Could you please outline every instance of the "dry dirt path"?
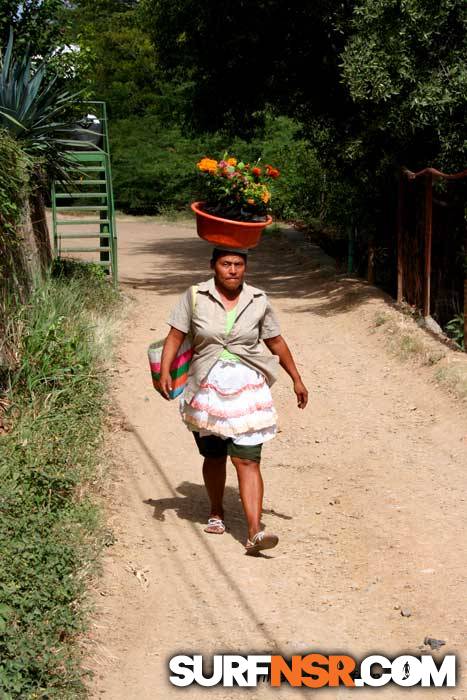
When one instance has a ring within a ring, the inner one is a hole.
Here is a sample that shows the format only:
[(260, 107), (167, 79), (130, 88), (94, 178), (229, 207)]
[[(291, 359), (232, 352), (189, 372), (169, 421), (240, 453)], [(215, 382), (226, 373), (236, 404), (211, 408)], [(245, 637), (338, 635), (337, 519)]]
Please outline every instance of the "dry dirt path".
[[(305, 412), (297, 409), (288, 377), (283, 373), (273, 390), (280, 418), (280, 434), (264, 448), (263, 473), (266, 487), (264, 523), (280, 535), (280, 546), (266, 557), (250, 558), (243, 554), (245, 530), (232, 467), (229, 472), (226, 499), (228, 531), (223, 537), (206, 535), (203, 530), (207, 512), (199, 458), (191, 437), (179, 419), (176, 403), (165, 403), (151, 388), (146, 359), (146, 344), (165, 334), (167, 314), (184, 288), (208, 276), (209, 248), (197, 238), (192, 226), (129, 220), (119, 223), (121, 284), (132, 299), (118, 354), (114, 393), (123, 426), (109, 437), (119, 468), (109, 492), (109, 521), (118, 541), (106, 551), (103, 576), (98, 585), (90, 664), (96, 673), (92, 697), (119, 700), (180, 698), (243, 698), (242, 689), (175, 689), (169, 685), (167, 661), (174, 653), (261, 652), (303, 653), (312, 650), (345, 651), (357, 656), (377, 651), (392, 655), (403, 652), (418, 653), (426, 635), (447, 640), (443, 651), (458, 654), (460, 673), (465, 669), (467, 602), (465, 582), (467, 427), (467, 407), (434, 385), (426, 371), (399, 361), (385, 352), (381, 336), (374, 332), (374, 316), (389, 306), (384, 294), (358, 281), (337, 279), (313, 259), (301, 260), (284, 241), (265, 241), (251, 257), (248, 280), (268, 291), (312, 398)], [(402, 689), (395, 686), (360, 692), (364, 698), (467, 698), (465, 679), (456, 689)], [(247, 697), (296, 697), (301, 691), (261, 686)], [(324, 698), (354, 698), (356, 690), (334, 689), (321, 691)], [(410, 617), (401, 616), (401, 607), (410, 610)]]

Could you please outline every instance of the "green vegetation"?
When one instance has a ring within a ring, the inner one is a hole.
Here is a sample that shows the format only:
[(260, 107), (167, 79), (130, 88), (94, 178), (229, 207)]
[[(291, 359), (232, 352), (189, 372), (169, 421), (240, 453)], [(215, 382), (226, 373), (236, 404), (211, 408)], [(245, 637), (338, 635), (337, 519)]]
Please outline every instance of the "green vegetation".
[(446, 327), (446, 331), (461, 349), (465, 349), (464, 346), (464, 313), (457, 315), (447, 323)]
[[(0, 168), (0, 233), (0, 242), (8, 234), (12, 234), (21, 217), (23, 201), (28, 191), (31, 165), (31, 161), (26, 155), (17, 142), (5, 131), (0, 130), (0, 163), (8, 163), (8, 169)], [(4, 257), (5, 251), (2, 247), (1, 261)]]
[(82, 79), (81, 85), (94, 99), (105, 100), (112, 119), (139, 116), (156, 111), (160, 97), (159, 79), (160, 75), (157, 69), (155, 48), (145, 30), (141, 27), (142, 20), (135, 3), (118, 0), (85, 0), (74, 4), (71, 12), (66, 13), (73, 25), (73, 40), (80, 46)]
[(63, 42), (66, 26), (65, 15), (62, 14), (63, 4), (62, 0), (23, 0), (19, 2), (13, 2), (9, 0), (0, 0), (0, 43), (2, 47), (7, 44), (11, 28), (18, 37), (17, 47), (22, 53), (29, 44), (34, 47), (35, 53), (43, 55), (49, 52), (51, 48)]
[(319, 196), (322, 174), (314, 151), (300, 134), (300, 125), (288, 117), (266, 116), (264, 125), (249, 141), (223, 132), (196, 134), (185, 130), (179, 125), (165, 126), (157, 115), (115, 120), (110, 124), (111, 132), (113, 172), (117, 208), (132, 213), (157, 213), (171, 209), (180, 210), (188, 208), (189, 203), (199, 197), (199, 178), (196, 168), (197, 161), (207, 154), (221, 158), (226, 149), (247, 161), (253, 162), (260, 157), (263, 163), (274, 163), (285, 174), (275, 184), (272, 206), (274, 214), (278, 217), (288, 219), (305, 219), (319, 216)]
[(20, 222), (23, 211), (24, 202), (28, 195), (30, 187), (30, 181), (31, 161), (26, 155), (17, 142), (9, 136), (6, 132), (0, 131), (0, 163), (8, 163), (8, 168), (0, 168), (0, 360), (6, 361), (8, 354), (6, 328), (8, 311), (12, 305), (21, 299), (25, 282), (24, 260), (17, 231), (17, 227)]
[(95, 480), (105, 409), (106, 376), (104, 364), (110, 348), (109, 320), (101, 315), (115, 309), (118, 298), (98, 267), (69, 263), (56, 266), (53, 273), (34, 293), (28, 304), (18, 309), (8, 332), (16, 334), (17, 366), (10, 371), (2, 404), (8, 408), (4, 421), (8, 429), (0, 438), (0, 479), (2, 484), (0, 530), (0, 696), (5, 700), (28, 700), (34, 698), (56, 698), (62, 700), (84, 696), (82, 671), (75, 644), (77, 637), (83, 629), (85, 615), (83, 599), (87, 577), (94, 566), (104, 536), (98, 513), (89, 494), (89, 484)]
[(432, 164), (452, 171), (464, 167), (467, 150), (465, 137), (467, 73), (464, 60), (467, 44), (467, 7), (462, 0), (445, 0), (427, 7), (422, 0), (395, 1), (365, 0), (337, 4), (324, 0), (292, 7), (280, 0), (249, 4), (207, 0), (144, 0), (138, 3), (116, 0), (79, 0), (70, 12), (75, 40), (81, 36), (94, 65), (83, 84), (95, 97), (107, 99), (110, 107), (117, 207), (127, 211), (154, 212), (185, 207), (197, 192), (191, 163), (203, 155), (222, 156), (225, 149), (253, 162), (258, 158), (275, 163), (284, 172), (272, 205), (275, 216), (318, 223), (334, 230), (337, 237), (345, 237), (350, 228), (357, 231), (356, 268), (364, 270), (369, 239), (385, 256), (376, 258), (378, 280), (393, 292), (396, 206), (398, 170), (403, 165), (416, 169)]
[[(29, 38), (34, 49), (45, 50), (37, 28), (47, 18), (48, 47), (75, 44), (81, 48), (75, 59), (75, 81), (91, 98), (107, 100), (109, 108), (117, 206), (125, 211), (148, 212), (183, 208), (196, 193), (193, 164), (201, 155), (221, 155), (227, 149), (253, 161), (259, 157), (277, 164), (284, 172), (279, 195), (272, 203), (276, 216), (317, 220), (344, 236), (350, 227), (358, 227), (357, 265), (364, 266), (367, 240), (372, 239), (377, 247), (393, 252), (398, 170), (402, 164), (414, 169), (432, 164), (452, 171), (464, 167), (467, 150), (465, 137), (467, 72), (464, 59), (467, 46), (467, 6), (463, 0), (444, 0), (428, 6), (423, 0), (362, 0), (337, 4), (326, 0), (293, 6), (278, 0), (248, 4), (217, 0), (79, 0), (71, 4), (29, 1), (5, 5), (2, 31), (6, 42), (6, 25), (11, 23)], [(378, 265), (387, 274), (387, 259)]]
[(15, 138), (20, 141), (25, 152), (36, 161), (37, 171), (47, 176), (49, 181), (55, 178), (66, 179), (70, 165), (67, 159), (67, 150), (77, 142), (71, 137), (74, 126), (72, 116), (76, 95), (61, 87), (58, 75), (50, 75), (51, 57), (47, 56), (38, 62), (30, 45), (19, 55), (15, 55), (13, 33), (11, 33), (4, 53), (0, 55), (0, 128), (7, 130)]
[(38, 30), (42, 21), (49, 43), (58, 39), (57, 14), (63, 3), (46, 2), (24, 2), (10, 13), (12, 24), (25, 31), (16, 43), (0, 12), (0, 30), (9, 34), (0, 56), (0, 333), (0, 611), (0, 696), (2, 700), (63, 699), (86, 695), (76, 641), (85, 624), (84, 594), (88, 573), (94, 566), (104, 537), (98, 511), (89, 494), (89, 483), (94, 482), (104, 419), (106, 383), (105, 360), (110, 350), (113, 312), (119, 300), (100, 267), (73, 263), (58, 263), (48, 270), (47, 235), (40, 239), (31, 218), (46, 183), (64, 170), (67, 146), (74, 145), (68, 130), (73, 126), (73, 97), (63, 72), (57, 71), (57, 57), (52, 56), (54, 45), (43, 45)]
[[(467, 46), (467, 8), (463, 0), (442, 0), (436, 3), (427, 3), (422, 0), (407, 0), (403, 3), (387, 2), (383, 0), (361, 0), (355, 5), (350, 26), (350, 34), (342, 58), (342, 75), (351, 97), (360, 115), (367, 115), (358, 132), (360, 141), (357, 147), (358, 155), (371, 155), (383, 164), (388, 156), (400, 164), (402, 158), (410, 159), (410, 168), (436, 159), (438, 166), (454, 169), (465, 167), (467, 144), (462, 129), (466, 114), (467, 67), (465, 61), (465, 53)], [(376, 155), (377, 146), (383, 147), (384, 151)]]
[(463, 367), (449, 366), (441, 367), (436, 371), (435, 377), (438, 382), (445, 385), (454, 395), (464, 400), (467, 398), (467, 375)]

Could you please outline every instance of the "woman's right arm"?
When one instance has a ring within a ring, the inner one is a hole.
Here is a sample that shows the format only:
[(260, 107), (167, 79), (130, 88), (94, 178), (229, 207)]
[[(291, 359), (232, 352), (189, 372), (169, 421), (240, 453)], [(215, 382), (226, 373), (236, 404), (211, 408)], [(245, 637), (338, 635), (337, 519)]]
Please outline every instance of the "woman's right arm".
[(175, 358), (177, 353), (187, 334), (177, 329), (172, 326), (164, 343), (161, 360), (161, 371), (160, 384), (163, 396), (168, 400), (170, 397), (169, 392), (172, 388), (172, 380), (170, 374), (170, 368)]

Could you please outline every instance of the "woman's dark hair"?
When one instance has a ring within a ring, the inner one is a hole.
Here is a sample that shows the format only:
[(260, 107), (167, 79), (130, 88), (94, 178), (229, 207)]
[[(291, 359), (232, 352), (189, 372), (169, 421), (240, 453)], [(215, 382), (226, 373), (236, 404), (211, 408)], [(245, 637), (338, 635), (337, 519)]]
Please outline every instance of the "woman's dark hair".
[(247, 262), (247, 250), (243, 249), (234, 249), (230, 250), (218, 248), (214, 248), (212, 252), (211, 262), (212, 266), (220, 257), (228, 255), (237, 255), (243, 258), (244, 261)]

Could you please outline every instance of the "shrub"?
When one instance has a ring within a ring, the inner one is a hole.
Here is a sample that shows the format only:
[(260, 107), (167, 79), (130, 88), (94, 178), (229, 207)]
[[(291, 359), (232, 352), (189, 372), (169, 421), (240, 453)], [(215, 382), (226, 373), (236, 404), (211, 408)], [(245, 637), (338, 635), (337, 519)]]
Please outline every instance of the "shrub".
[(464, 313), (460, 313), (462, 314), (458, 314), (446, 324), (445, 330), (461, 349), (465, 349), (464, 346)]
[(107, 347), (95, 331), (100, 318), (97, 308), (111, 309), (117, 298), (110, 285), (78, 266), (78, 275), (68, 270), (68, 278), (50, 278), (34, 292), (29, 304), (19, 311), (16, 321), (21, 329), (17, 367), (10, 375), (10, 388), (5, 397), (9, 407), (6, 421), (9, 431), (0, 436), (0, 478), (2, 485), (0, 505), (0, 697), (4, 700), (29, 700), (40, 698), (75, 699), (85, 695), (76, 643), (77, 636), (84, 628), (83, 598), (87, 573), (95, 560), (100, 547), (99, 515), (90, 498), (86, 496), (86, 483), (93, 477), (98, 458), (105, 402), (106, 380), (103, 362)]
[(120, 120), (110, 124), (110, 132), (116, 206), (126, 212), (141, 213), (157, 213), (172, 208), (178, 210), (186, 208), (190, 202), (199, 197), (199, 185), (195, 163), (208, 154), (220, 157), (227, 151), (246, 161), (254, 162), (259, 158), (265, 163), (273, 163), (281, 170), (282, 176), (275, 185), (272, 209), (274, 215), (283, 218), (302, 218), (306, 212), (316, 216), (319, 210), (320, 173), (315, 154), (300, 135), (299, 125), (290, 118), (267, 116), (264, 128), (250, 141), (229, 137), (222, 132), (208, 133), (197, 135), (186, 133), (177, 124), (167, 128), (156, 115)]
[(0, 130), (0, 374), (3, 366), (9, 364), (15, 349), (8, 343), (8, 333), (9, 319), (14, 310), (15, 305), (23, 299), (29, 287), (29, 279), (30, 275), (26, 267), (26, 262), (22, 246), (16, 230), (22, 216), (24, 205), (28, 195), (31, 163), (18, 144), (5, 132)]
[(110, 134), (116, 206), (126, 212), (139, 213), (158, 213), (166, 208), (184, 209), (192, 199), (197, 190), (197, 172), (194, 163), (209, 150), (217, 151), (223, 148), (222, 138), (214, 136), (204, 140), (184, 135), (180, 127), (176, 125), (169, 127), (163, 126), (155, 115), (138, 118), (130, 118), (110, 123)]
[(13, 31), (3, 53), (0, 46), (0, 128), (5, 129), (21, 143), (24, 151), (36, 161), (36, 170), (39, 181), (44, 172), (51, 182), (54, 178), (65, 180), (71, 180), (68, 152), (71, 148), (83, 144), (75, 138), (76, 124), (72, 114), (77, 110), (76, 101), (79, 93), (74, 94), (60, 86), (61, 80), (53, 69), (55, 60), (51, 53), (40, 59), (35, 55), (31, 45), (27, 45), (19, 56), (15, 54)]
[[(5, 130), (0, 130), (0, 240), (5, 241), (5, 236), (15, 233), (15, 226), (21, 218), (22, 206), (28, 191), (31, 162), (19, 145)], [(2, 248), (2, 260), (5, 255)]]

